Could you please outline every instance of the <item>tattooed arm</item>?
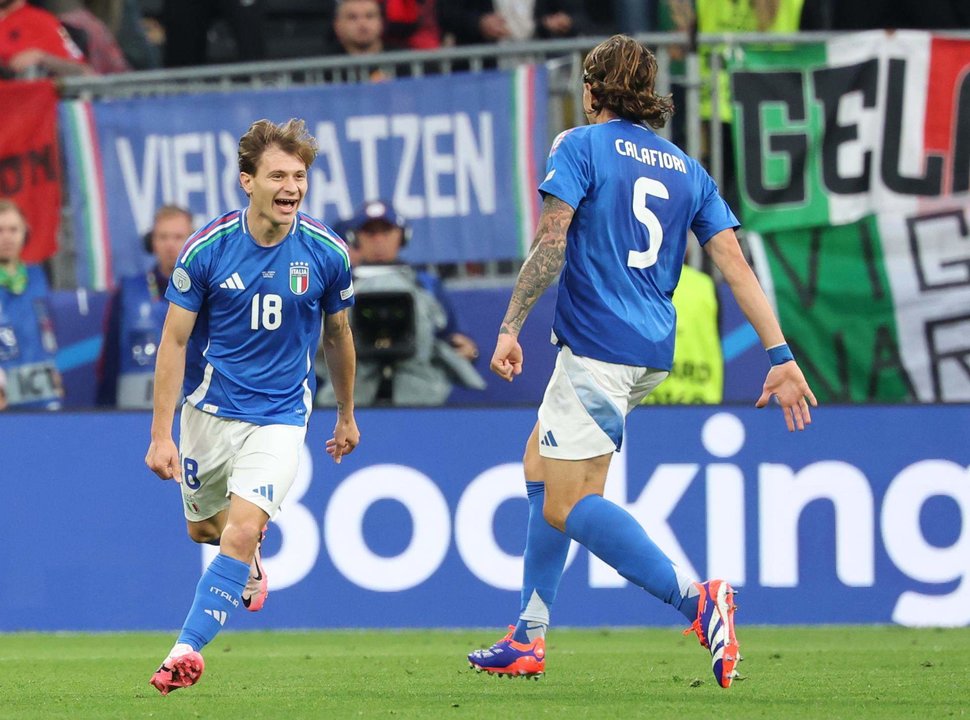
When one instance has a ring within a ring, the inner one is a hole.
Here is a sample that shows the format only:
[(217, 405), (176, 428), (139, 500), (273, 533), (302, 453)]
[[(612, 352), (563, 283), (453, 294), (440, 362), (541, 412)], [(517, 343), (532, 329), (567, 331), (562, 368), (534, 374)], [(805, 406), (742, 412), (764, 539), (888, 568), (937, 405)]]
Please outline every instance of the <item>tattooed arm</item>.
[(557, 277), (565, 261), (567, 231), (574, 213), (573, 208), (555, 196), (546, 195), (532, 248), (518, 275), (508, 308), (500, 328), (497, 344), (490, 365), (492, 371), (509, 381), (522, 372), (522, 351), (517, 338), (528, 315), (538, 299)]

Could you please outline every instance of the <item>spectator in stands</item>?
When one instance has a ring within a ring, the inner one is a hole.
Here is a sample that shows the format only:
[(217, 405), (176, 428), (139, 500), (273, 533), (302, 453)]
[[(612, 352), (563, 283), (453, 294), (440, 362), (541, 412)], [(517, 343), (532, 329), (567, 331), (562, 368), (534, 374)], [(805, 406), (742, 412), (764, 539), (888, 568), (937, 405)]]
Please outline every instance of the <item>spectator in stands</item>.
[(163, 33), (157, 19), (148, 15), (142, 7), (156, 9), (157, 14), (161, 12), (163, 0), (146, 0), (146, 4), (140, 0), (84, 0), (85, 6), (100, 20), (105, 24), (117, 41), (129, 65), (136, 70), (152, 69), (161, 67), (161, 42), (156, 43), (149, 39), (149, 27), (154, 28)]
[(117, 41), (109, 28), (79, 0), (46, 0), (45, 7), (56, 16), (69, 32), (74, 32), (80, 46), (89, 64), (96, 73), (103, 74), (126, 72), (131, 69)]
[(107, 315), (105, 338), (98, 369), (97, 402), (98, 406), (151, 409), (153, 402), (153, 382), (156, 354), (168, 305), (164, 295), (181, 249), (193, 230), (193, 220), (189, 211), (179, 206), (167, 205), (157, 209), (151, 231), (144, 238), (145, 250), (154, 256), (154, 265), (148, 271), (123, 278), (110, 303)]
[(333, 28), (337, 44), (333, 54), (358, 55), (376, 54), (384, 51), (383, 38), (384, 24), (380, 3), (376, 0), (338, 0), (334, 17)]
[[(333, 27), (336, 42), (335, 55), (360, 56), (378, 54), (385, 51), (383, 40), (385, 26), (381, 3), (377, 0), (338, 0), (335, 12)], [(408, 63), (391, 64), (364, 68), (370, 80), (376, 82), (387, 80), (396, 77), (407, 77), (412, 73)]]
[(57, 18), (48, 11), (27, 4), (26, 0), (0, 0), (0, 70), (5, 75), (17, 77), (58, 76), (89, 74), (93, 71), (85, 62), (84, 54), (71, 39)]
[(438, 25), (435, 0), (382, 0), (385, 21), (384, 44), (386, 48), (395, 50), (402, 49), (425, 50), (438, 48), (441, 44), (441, 33)]
[(555, 38), (585, 34), (588, 24), (582, 0), (461, 0), (453, 2), (441, 2), (438, 6), (438, 19), (443, 33), (450, 35), (454, 43), (458, 45), (527, 40), (534, 38)]
[(61, 378), (55, 363), (57, 345), (47, 305), (48, 285), (42, 269), (37, 266), (26, 266), (20, 258), (27, 238), (27, 222), (18, 206), (10, 200), (0, 198), (0, 368), (7, 381), (1, 406), (25, 409), (60, 409), (63, 395)]
[(202, 65), (209, 61), (208, 46), (209, 29), (217, 19), (224, 19), (232, 33), (236, 44), (236, 57), (247, 61), (260, 60), (266, 57), (266, 42), (263, 34), (264, 22), (264, 0), (166, 0), (163, 7), (162, 18), (166, 38), (164, 56), (166, 67), (176, 67)]
[[(672, 17), (680, 30), (691, 32), (696, 22), (696, 30), (701, 33), (733, 33), (746, 32), (769, 33), (792, 33), (798, 30), (804, 0), (738, 0), (730, 3), (719, 0), (695, 0), (693, 14), (688, 2), (681, 0), (670, 0)], [(721, 191), (730, 205), (737, 205), (738, 201), (731, 123), (733, 117), (730, 90), (729, 75), (726, 69), (728, 47), (724, 46), (713, 48), (707, 46), (701, 49), (701, 93), (700, 114), (705, 123), (710, 123), (716, 115), (720, 117), (723, 176), (715, 179), (721, 183)], [(711, 53), (718, 53), (722, 58), (721, 70), (716, 79), (711, 78)], [(702, 161), (710, 168), (710, 147), (702, 149)], [(711, 87), (717, 81), (718, 107), (713, 107)], [(708, 140), (712, 134), (706, 131), (702, 136)]]
[[(351, 315), (357, 349), (357, 376), (355, 384), (355, 404), (440, 405), (446, 401), (454, 382), (481, 389), (486, 385), (471, 363), (478, 358), (478, 348), (474, 340), (459, 331), (452, 305), (440, 281), (426, 272), (416, 271), (398, 257), (409, 240), (410, 229), (406, 220), (387, 202), (376, 200), (365, 203), (344, 227), (344, 235), (356, 254), (354, 276), (356, 304)], [(333, 405), (333, 392), (326, 383), (318, 395), (318, 403)]]

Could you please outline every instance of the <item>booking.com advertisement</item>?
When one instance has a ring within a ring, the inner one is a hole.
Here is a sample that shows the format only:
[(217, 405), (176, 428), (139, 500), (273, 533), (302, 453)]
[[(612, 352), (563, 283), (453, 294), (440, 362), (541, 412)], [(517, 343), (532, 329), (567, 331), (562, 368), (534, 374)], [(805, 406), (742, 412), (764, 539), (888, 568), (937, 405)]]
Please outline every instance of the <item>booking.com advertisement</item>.
[[(772, 624), (863, 623), (945, 626), (970, 625), (970, 406), (818, 407), (806, 432), (787, 433), (779, 409), (641, 407), (629, 416), (625, 441), (611, 468), (606, 495), (629, 510), (676, 563), (696, 578), (725, 577), (741, 590), (739, 622)], [(332, 410), (314, 411), (297, 480), (263, 544), (271, 595), (260, 614), (236, 613), (231, 628), (504, 627), (517, 616), (527, 508), (521, 465), (522, 446), (535, 421), (534, 409), (358, 410), (362, 443), (337, 466), (323, 450), (334, 421)], [(0, 415), (4, 461), (0, 474), (10, 499), (0, 564), (6, 590), (0, 613), (0, 631), (178, 629), (209, 553), (186, 537), (177, 486), (158, 479), (143, 466), (151, 417), (143, 413)], [(554, 625), (681, 625), (680, 614), (629, 584), (574, 543), (552, 618)]]

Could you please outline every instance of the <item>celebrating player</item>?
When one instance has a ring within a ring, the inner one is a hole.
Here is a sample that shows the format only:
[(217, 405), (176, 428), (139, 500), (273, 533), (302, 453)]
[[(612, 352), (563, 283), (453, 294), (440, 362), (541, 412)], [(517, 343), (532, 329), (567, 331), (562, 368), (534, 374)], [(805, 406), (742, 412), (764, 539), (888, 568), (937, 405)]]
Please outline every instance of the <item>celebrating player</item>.
[(561, 272), (553, 330), (560, 351), (524, 453), (524, 467), (530, 508), (519, 621), (504, 638), (490, 648), (473, 652), (467, 657), (474, 668), (499, 675), (538, 676), (545, 670), (545, 636), (571, 539), (576, 540), (630, 581), (682, 612), (711, 656), (714, 675), (721, 687), (730, 687), (740, 655), (734, 628), (734, 590), (727, 581), (716, 579), (701, 583), (684, 575), (662, 552), (630, 514), (602, 496), (612, 453), (621, 449), (625, 415), (666, 377), (672, 362), (676, 320), (671, 298), (682, 268), (689, 227), (725, 277), (745, 315), (756, 330), (772, 363), (757, 407), (765, 406), (773, 395), (781, 405), (788, 428), (801, 430), (811, 421), (808, 403), (817, 404), (787, 345), (767, 299), (742, 254), (735, 233), (738, 222), (707, 172), (693, 159), (649, 129), (663, 127), (673, 109), (669, 99), (654, 93), (657, 65), (652, 53), (628, 36), (616, 35), (594, 48), (584, 61), (583, 102), (589, 125), (565, 131), (553, 142), (540, 191), (545, 198), (532, 249), (518, 276), (491, 362), (491, 369), (509, 382), (522, 372), (523, 353), (517, 337), (534, 303)]
[[(325, 449), (337, 463), (357, 446), (360, 437), (354, 416), (353, 389), (356, 357), (346, 309), (354, 303), (349, 257), (345, 243), (329, 227), (298, 211), (307, 190), (307, 173), (318, 149), (301, 119), (277, 125), (265, 119), (255, 122), (239, 141), (240, 184), (249, 197), (249, 208), (221, 215), (190, 237), (182, 250), (165, 295), (170, 302), (156, 362), (151, 442), (145, 462), (159, 477), (180, 482), (189, 536), (197, 542), (218, 543), (221, 551), (204, 572), (176, 643), (150, 681), (162, 694), (197, 683), (205, 667), (200, 649), (211, 641), (241, 603), (251, 611), (261, 608), (268, 588), (258, 553), (263, 528), (278, 510), (294, 480), (314, 394), (313, 360), (323, 320), (326, 358), (337, 401), (337, 423)], [(184, 392), (178, 449), (173, 441), (172, 428), (176, 404)]]

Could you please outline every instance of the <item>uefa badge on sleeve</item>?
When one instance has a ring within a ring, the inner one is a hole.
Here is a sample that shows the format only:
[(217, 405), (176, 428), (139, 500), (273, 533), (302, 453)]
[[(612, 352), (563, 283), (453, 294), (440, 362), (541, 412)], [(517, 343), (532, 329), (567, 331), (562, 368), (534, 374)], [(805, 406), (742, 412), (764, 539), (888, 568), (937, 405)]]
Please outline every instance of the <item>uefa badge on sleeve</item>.
[(289, 287), (292, 293), (296, 295), (302, 295), (306, 293), (309, 287), (309, 264), (305, 262), (291, 262), (289, 272)]

